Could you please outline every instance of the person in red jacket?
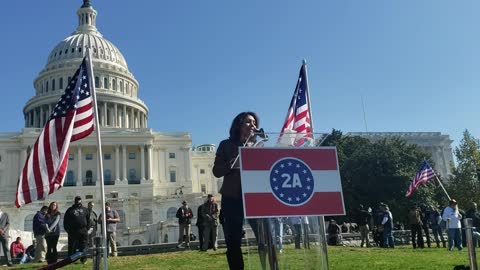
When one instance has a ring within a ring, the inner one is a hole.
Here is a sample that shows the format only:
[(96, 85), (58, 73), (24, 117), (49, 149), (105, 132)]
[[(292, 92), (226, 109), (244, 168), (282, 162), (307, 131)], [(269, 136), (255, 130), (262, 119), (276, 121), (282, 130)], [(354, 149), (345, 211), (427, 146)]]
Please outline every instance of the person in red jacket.
[(17, 237), (15, 241), (11, 243), (10, 250), (12, 259), (16, 259), (21, 260), (25, 254), (25, 248), (22, 242), (21, 241), (21, 237)]

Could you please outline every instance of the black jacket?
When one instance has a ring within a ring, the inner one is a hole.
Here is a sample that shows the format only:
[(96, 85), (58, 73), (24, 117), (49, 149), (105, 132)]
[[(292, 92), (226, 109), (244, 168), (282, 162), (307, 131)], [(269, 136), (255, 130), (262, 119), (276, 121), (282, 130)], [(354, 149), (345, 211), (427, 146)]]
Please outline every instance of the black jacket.
[(232, 198), (237, 199), (241, 199), (241, 187), (240, 172), (239, 168), (230, 169), (233, 163), (238, 155), (238, 151), (240, 145), (229, 139), (221, 141), (217, 150), (213, 168), (212, 171), (215, 177), (219, 178), (224, 177), (223, 183), (221, 188), (219, 192), (222, 194), (222, 197)]
[(179, 224), (191, 224), (191, 218), (193, 218), (193, 213), (191, 209), (189, 208), (186, 209), (182, 207), (180, 207), (177, 211), (176, 216), (179, 220)]
[(73, 233), (80, 230), (87, 230), (90, 226), (90, 219), (89, 210), (80, 204), (74, 204), (65, 212), (64, 219), (64, 228), (67, 233)]

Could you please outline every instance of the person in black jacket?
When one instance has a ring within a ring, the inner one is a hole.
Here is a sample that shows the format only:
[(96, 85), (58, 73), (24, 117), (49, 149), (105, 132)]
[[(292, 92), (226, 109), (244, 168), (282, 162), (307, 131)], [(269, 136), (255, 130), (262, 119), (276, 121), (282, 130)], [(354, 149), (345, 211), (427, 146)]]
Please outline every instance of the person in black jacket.
[(177, 248), (180, 248), (182, 245), (184, 241), (185, 243), (185, 247), (189, 248), (190, 246), (189, 241), (190, 243), (191, 223), (191, 218), (193, 218), (193, 212), (188, 206), (186, 201), (183, 201), (181, 207), (177, 210), (176, 217), (178, 218), (179, 226), (179, 236)]
[(203, 233), (204, 227), (204, 221), (202, 213), (203, 209), (202, 211), (203, 204), (201, 204), (197, 209), (197, 216), (196, 225), (198, 229), (199, 248), (200, 249), (202, 248), (204, 239)]
[[(90, 226), (90, 218), (88, 209), (82, 206), (82, 201), (80, 196), (75, 196), (75, 203), (71, 207), (66, 210), (64, 217), (64, 228), (68, 235), (68, 254), (69, 256), (73, 254), (78, 251), (85, 252), (88, 244), (88, 230)], [(85, 256), (81, 258), (81, 262), (85, 264), (87, 257)]]
[(35, 253), (35, 257), (34, 262), (45, 262), (46, 250), (47, 243), (46, 245), (45, 235), (48, 231), (48, 227), (46, 221), (46, 215), (48, 210), (48, 206), (44, 205), (41, 210), (36, 213), (33, 219), (33, 231), (36, 242)]
[[(221, 141), (217, 150), (212, 171), (215, 177), (219, 178), (223, 177), (223, 183), (220, 192), (222, 196), (221, 206), (223, 219), (223, 227), (227, 249), (226, 255), (228, 263), (230, 269), (244, 269), (244, 264), (241, 245), (244, 218), (240, 174), (238, 159), (238, 150), (240, 146), (253, 146), (255, 143), (255, 131), (259, 125), (259, 118), (254, 112), (242, 112), (233, 119), (229, 132), (230, 137), (228, 139)], [(252, 228), (256, 234), (255, 220), (249, 219)]]

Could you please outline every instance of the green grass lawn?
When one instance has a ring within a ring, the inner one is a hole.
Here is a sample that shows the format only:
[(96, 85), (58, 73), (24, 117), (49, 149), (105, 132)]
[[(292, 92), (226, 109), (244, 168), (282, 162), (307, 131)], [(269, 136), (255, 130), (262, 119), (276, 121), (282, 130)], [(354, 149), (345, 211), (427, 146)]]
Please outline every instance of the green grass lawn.
[[(437, 248), (413, 249), (409, 246), (400, 246), (393, 249), (337, 247), (328, 247), (328, 254), (329, 264), (331, 270), (353, 269), (357, 270), (368, 269), (380, 269), (384, 270), (391, 269), (430, 269), (434, 270), (443, 269), (452, 269), (457, 265), (468, 265), (468, 253), (466, 249), (459, 251), (448, 251), (443, 248)], [(165, 270), (200, 269), (205, 270), (228, 269), (225, 254), (226, 249), (220, 249), (216, 251), (201, 252), (194, 250), (188, 250), (169, 253), (109, 258), (109, 269), (122, 269), (143, 270), (158, 269)], [(314, 248), (307, 250), (303, 249), (299, 250), (287, 245), (283, 253), (279, 254), (278, 261), (281, 269), (320, 269), (321, 261), (318, 255), (318, 250)], [(244, 249), (245, 269), (250, 265), (252, 269), (261, 269), (258, 255), (255, 250)], [(86, 265), (75, 263), (61, 269), (92, 269), (92, 260), (89, 259)], [(46, 264), (32, 264), (18, 265), (8, 269), (37, 269)]]

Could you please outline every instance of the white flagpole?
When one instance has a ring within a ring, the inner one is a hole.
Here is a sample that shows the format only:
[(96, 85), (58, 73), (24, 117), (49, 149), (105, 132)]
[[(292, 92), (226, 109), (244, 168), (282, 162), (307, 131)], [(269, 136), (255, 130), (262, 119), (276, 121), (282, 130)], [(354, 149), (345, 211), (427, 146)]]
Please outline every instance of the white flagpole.
[(103, 239), (102, 243), (104, 251), (104, 256), (103, 254), (104, 262), (104, 270), (108, 270), (108, 251), (106, 227), (105, 197), (104, 179), (103, 170), (103, 157), (101, 143), (101, 134), (99, 120), (97, 103), (95, 86), (94, 81), (93, 68), (91, 56), (91, 51), (89, 47), (87, 50), (88, 61), (87, 62), (89, 67), (90, 75), (90, 83), (93, 101), (94, 112), (95, 118), (95, 129), (97, 140), (97, 149), (98, 157), (97, 155), (99, 169), (99, 173), (101, 193), (102, 222), (102, 235)]
[(445, 193), (449, 201), (451, 200), (450, 196), (449, 195), (441, 182), (441, 181), (435, 173), (434, 171), (434, 174), (438, 182)]

